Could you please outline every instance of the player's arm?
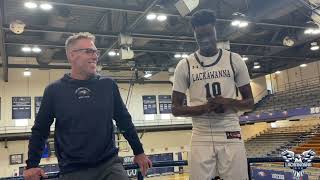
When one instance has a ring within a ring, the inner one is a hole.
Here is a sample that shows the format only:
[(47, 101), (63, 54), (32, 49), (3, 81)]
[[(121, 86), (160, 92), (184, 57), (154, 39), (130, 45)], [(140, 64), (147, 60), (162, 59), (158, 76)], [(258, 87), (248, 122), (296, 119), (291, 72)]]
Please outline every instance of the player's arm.
[(239, 87), (239, 90), (242, 96), (242, 98), (241, 100), (237, 100), (234, 105), (240, 110), (252, 110), (254, 106), (254, 100), (252, 92), (251, 86), (250, 84), (246, 84), (246, 85)]
[(196, 116), (201, 115), (205, 113), (209, 112), (214, 108), (210, 108), (210, 104), (207, 103), (207, 104), (196, 106), (184, 106), (183, 104), (185, 96), (185, 94), (177, 91), (173, 91), (172, 96), (172, 114), (175, 116)]
[(244, 111), (245, 110), (250, 110), (252, 109), (254, 105), (254, 101), (250, 84), (250, 79), (247, 67), (240, 55), (236, 54), (233, 53), (232, 58), (233, 68), (234, 66), (235, 72), (235, 83), (239, 90), (242, 96), (242, 99), (240, 100), (228, 98), (224, 98), (220, 96), (216, 97), (211, 101), (214, 103), (221, 104), (228, 108), (234, 108), (238, 110)]
[(234, 54), (233, 63), (236, 69), (235, 76), (235, 81), (236, 85), (239, 89), (240, 92), (242, 96), (242, 99), (240, 100), (236, 100), (233, 105), (234, 106), (239, 110), (243, 111), (244, 110), (252, 110), (254, 106), (254, 100), (250, 83), (250, 78), (247, 67), (245, 63), (242, 59), (240, 55), (236, 54)]
[(174, 75), (173, 87), (172, 98), (172, 114), (175, 116), (194, 116), (201, 115), (210, 111), (210, 105), (208, 104), (196, 106), (184, 106), (183, 103), (186, 96), (185, 95), (186, 90), (187, 92), (189, 81), (188, 83), (189, 79), (188, 73), (189, 73), (188, 65), (186, 59), (180, 61), (176, 67)]
[(229, 98), (224, 98), (220, 96), (214, 97), (216, 98), (212, 99), (212, 103), (221, 104), (228, 108), (234, 108), (238, 110), (245, 111), (253, 109), (254, 103), (254, 101), (250, 84), (247, 84), (238, 88), (242, 96), (242, 99), (240, 100)]

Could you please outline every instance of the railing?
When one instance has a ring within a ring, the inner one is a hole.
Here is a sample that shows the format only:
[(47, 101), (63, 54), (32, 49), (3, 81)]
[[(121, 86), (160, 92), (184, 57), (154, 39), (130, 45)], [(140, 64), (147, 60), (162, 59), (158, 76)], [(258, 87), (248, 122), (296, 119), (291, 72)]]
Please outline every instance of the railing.
[[(162, 167), (182, 166), (187, 166), (188, 164), (188, 162), (183, 160), (181, 161), (169, 161), (157, 162), (153, 162), (153, 168)], [(59, 176), (59, 172), (51, 172), (53, 173), (49, 173), (45, 174), (49, 177), (45, 178), (41, 178), (44, 179), (51, 179), (58, 178)], [(140, 169), (139, 168), (137, 164), (126, 164), (128, 165), (123, 165), (125, 170), (138, 169)], [(24, 180), (23, 176), (20, 176), (16, 177), (12, 177), (0, 178), (0, 180)], [(143, 180), (144, 178), (141, 173), (142, 172), (138, 171), (137, 176), (137, 180)]]
[(145, 120), (134, 120), (133, 122), (135, 126), (153, 126), (170, 125), (188, 124), (192, 124), (192, 122), (191, 118), (187, 118), (183, 117), (184, 118), (177, 118), (171, 119), (173, 118), (168, 119), (162, 118), (164, 119)]
[[(171, 125), (179, 125), (192, 124), (192, 122), (191, 118), (171, 118), (169, 119), (163, 119), (145, 120), (134, 120), (133, 122), (136, 127), (148, 126), (152, 126)], [(31, 131), (32, 126), (4, 126), (0, 127), (0, 135), (10, 134), (19, 133), (30, 133)], [(54, 125), (53, 124), (49, 130), (53, 132), (55, 129)]]
[[(32, 126), (4, 126), (0, 127), (0, 135), (7, 134), (23, 133), (30, 133), (31, 131)], [(54, 126), (51, 126), (50, 129), (50, 131), (54, 131)]]
[[(273, 162), (281, 163), (279, 162), (284, 163), (284, 161), (282, 157), (266, 157), (262, 158), (248, 158), (247, 160), (248, 164), (248, 170), (249, 180), (253, 179), (252, 178), (251, 169), (251, 164), (254, 163), (275, 163)], [(183, 160), (184, 161), (169, 161), (157, 162), (153, 162), (153, 166), (154, 168), (161, 167), (183, 166), (188, 166), (188, 162)], [(58, 178), (59, 174), (59, 172), (55, 172), (51, 173), (47, 173), (48, 177), (42, 179), (51, 179)], [(137, 164), (126, 164), (128, 165), (124, 165), (125, 170), (139, 169), (137, 168), (139, 168)], [(25, 179), (21, 176), (17, 176), (19, 177), (12, 177), (0, 178), (0, 180), (21, 180)], [(141, 173), (142, 172), (138, 172), (137, 175), (137, 180), (143, 180), (144, 178)], [(312, 161), (312, 163), (320, 163), (320, 158), (314, 158)]]

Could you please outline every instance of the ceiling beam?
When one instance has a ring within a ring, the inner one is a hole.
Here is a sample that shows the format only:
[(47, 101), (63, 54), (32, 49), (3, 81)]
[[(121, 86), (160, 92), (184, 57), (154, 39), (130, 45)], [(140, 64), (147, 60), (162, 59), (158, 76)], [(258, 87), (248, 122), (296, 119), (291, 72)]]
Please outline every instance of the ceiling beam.
[[(54, 5), (59, 5), (64, 6), (81, 8), (88, 9), (107, 10), (116, 11), (120, 11), (124, 12), (135, 13), (144, 14), (145, 12), (145, 10), (136, 10), (120, 8), (112, 7), (105, 7), (90, 5), (79, 4), (71, 3), (63, 3), (59, 2), (47, 1)], [(283, 28), (290, 28), (299, 29), (303, 29), (306, 27), (301, 26), (286, 24), (269, 23), (257, 22), (251, 22), (257, 25), (265, 26), (269, 26)], [(220, 22), (231, 22), (232, 20), (233, 19), (217, 18), (217, 21)], [(165, 12), (163, 13), (167, 15), (167, 16), (176, 17), (181, 17), (180, 14), (176, 14)], [(185, 16), (185, 18), (191, 18), (191, 16)]]
[[(158, 49), (146, 49), (132, 48), (133, 51), (137, 52), (141, 52), (160, 53), (175, 53), (179, 52), (190, 53), (194, 52), (194, 50), (185, 51), (181, 51), (181, 49)], [(306, 57), (288, 56), (277, 56), (267, 55), (249, 54), (244, 54), (239, 52), (235, 52), (237, 53), (251, 57), (271, 58), (290, 59), (302, 60), (305, 59), (313, 59), (315, 58)], [(52, 44), (43, 44), (19, 43), (7, 42), (6, 45), (13, 45), (17, 46), (30, 45), (28, 46), (36, 45), (42, 47), (62, 48), (64, 48), (64, 45)], [(264, 47), (269, 45), (254, 44), (250, 44), (234, 43), (230, 43), (234, 45), (235, 45), (262, 46)], [(98, 46), (98, 49), (102, 49), (102, 48)], [(114, 49), (117, 50), (119, 49)]]
[(143, 11), (141, 10), (136, 10), (120, 8), (112, 7), (106, 7), (90, 5), (79, 4), (71, 3), (66, 3), (50, 1), (46, 1), (49, 2), (51, 3), (49, 4), (61, 6), (73, 7), (87, 9), (101, 10), (118, 11), (122, 12), (137, 13), (143, 13)]
[[(11, 68), (18, 68), (41, 69), (71, 69), (71, 66), (69, 65), (41, 65), (41, 66), (37, 64), (8, 64), (8, 67)], [(136, 68), (140, 71), (167, 71), (167, 68), (163, 67), (156, 67), (154, 66), (150, 67), (142, 66), (144, 67), (138, 66), (134, 68)], [(106, 70), (125, 71), (131, 71), (132, 69), (132, 68), (128, 66), (126, 67), (122, 66), (116, 67), (115, 66), (111, 67), (107, 65), (103, 65), (103, 66), (102, 70)], [(1, 67), (3, 65), (1, 64), (0, 64)]]
[(3, 78), (4, 82), (8, 82), (8, 58), (6, 53), (5, 42), (5, 33), (3, 28), (4, 14), (4, 0), (0, 0), (0, 50), (3, 67)]
[[(183, 42), (196, 43), (196, 42), (193, 36), (176, 36), (168, 35), (150, 34), (136, 33), (132, 33), (131, 36), (135, 39), (154, 40), (159, 41), (178, 42)], [(287, 48), (286, 46), (274, 44), (248, 43), (234, 42), (230, 42), (230, 45), (250, 46), (265, 47)], [(52, 30), (40, 29), (42, 28), (35, 29), (31, 29), (29, 28), (24, 30), (26, 32), (44, 32), (49, 33), (47, 32), (54, 33), (59, 33), (72, 34), (76, 32), (72, 31)], [(118, 38), (118, 35), (113, 34), (109, 34), (93, 33), (95, 36), (100, 37)], [(3, 29), (7, 31), (11, 31), (9, 27), (4, 27)], [(113, 48), (109, 49), (105, 52), (107, 52)], [(115, 45), (117, 42), (116, 40)]]
[[(63, 29), (55, 28), (49, 28), (51, 29), (43, 28), (34, 28), (30, 27), (32, 28), (26, 28), (25, 27), (24, 32), (32, 32), (49, 33), (56, 33), (69, 34), (71, 35), (75, 33), (77, 33), (80, 31), (71, 31), (69, 30), (67, 31)], [(118, 38), (118, 34), (113, 33), (115, 34), (110, 33), (108, 34), (94, 33), (95, 36), (101, 37)], [(11, 31), (9, 27), (9, 25), (6, 25), (2, 28), (6, 31)]]
[[(282, 48), (287, 48), (286, 46), (273, 44), (264, 44), (248, 43), (234, 42), (230, 42), (230, 45), (239, 46), (246, 46), (261, 47), (265, 47)], [(45, 46), (50, 47), (64, 48), (66, 46), (59, 44), (46, 44), (28, 43), (10, 42), (5, 42), (5, 44), (10, 45), (37, 45), (45, 47)], [(177, 42), (181, 42), (181, 40), (167, 39), (161, 39), (162, 41)], [(103, 47), (99, 47), (99, 49), (103, 49)], [(193, 43), (196, 43), (194, 40)], [(182, 42), (184, 42), (183, 39)], [(149, 38), (152, 39), (154, 38)], [(113, 48), (116, 49), (118, 48)], [(139, 37), (138, 39), (140, 39)], [(188, 42), (190, 42), (189, 40)]]

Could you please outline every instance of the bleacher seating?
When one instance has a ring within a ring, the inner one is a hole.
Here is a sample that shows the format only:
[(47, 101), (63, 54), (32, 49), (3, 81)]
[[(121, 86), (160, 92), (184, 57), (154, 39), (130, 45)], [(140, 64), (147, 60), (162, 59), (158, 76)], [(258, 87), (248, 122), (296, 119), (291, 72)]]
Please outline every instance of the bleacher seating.
[(301, 143), (301, 137), (307, 136), (312, 133), (317, 126), (313, 125), (307, 125), (303, 126), (299, 125), (301, 126), (295, 126), (275, 128), (271, 128), (265, 131), (257, 136), (246, 141), (245, 140), (245, 145), (247, 152), (248, 157), (255, 157), (274, 156), (278, 156), (280, 155), (280, 151), (284, 149), (288, 149), (288, 147), (292, 143), (296, 141)]
[(313, 132), (309, 139), (306, 140), (302, 143), (298, 144), (298, 146), (294, 147), (293, 146), (293, 151), (297, 153), (301, 153), (307, 150), (311, 149), (315, 151), (319, 156), (320, 152), (320, 127), (318, 127), (314, 133)]
[(318, 77), (313, 79), (300, 82), (292, 83), (279, 89), (273, 94), (269, 95), (265, 98), (263, 103), (259, 103), (255, 109), (254, 113), (281, 111), (302, 107), (309, 107), (320, 106), (320, 82), (319, 84), (320, 78)]

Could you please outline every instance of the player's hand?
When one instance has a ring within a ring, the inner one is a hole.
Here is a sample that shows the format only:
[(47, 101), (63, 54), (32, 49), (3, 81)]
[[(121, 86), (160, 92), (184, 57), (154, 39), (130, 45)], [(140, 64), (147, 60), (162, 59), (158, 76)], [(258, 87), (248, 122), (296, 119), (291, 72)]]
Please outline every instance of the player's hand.
[(207, 103), (202, 106), (202, 109), (203, 113), (209, 113), (215, 111), (220, 105), (213, 102), (212, 99), (214, 98), (208, 98), (207, 101)]
[(210, 98), (209, 97), (208, 102), (215, 104), (217, 104), (227, 106), (232, 106), (234, 104), (235, 100), (236, 99), (229, 98), (225, 98), (221, 96), (217, 96), (214, 98)]
[(232, 107), (235, 101), (233, 100), (235, 99), (229, 98), (225, 98), (221, 96), (217, 96), (214, 98), (210, 98), (208, 99), (208, 103), (215, 104), (216, 106), (213, 111), (216, 113), (224, 113), (228, 107), (229, 108)]
[(143, 176), (146, 176), (147, 174), (147, 170), (152, 167), (152, 163), (148, 157), (143, 153), (142, 154), (136, 155), (134, 158), (134, 163), (138, 164), (138, 165), (140, 168), (140, 170)]
[(46, 176), (45, 173), (43, 169), (39, 168), (29, 168), (31, 169), (24, 170), (23, 175), (24, 179), (27, 180), (40, 180), (41, 178), (42, 177), (47, 178), (47, 174)]

